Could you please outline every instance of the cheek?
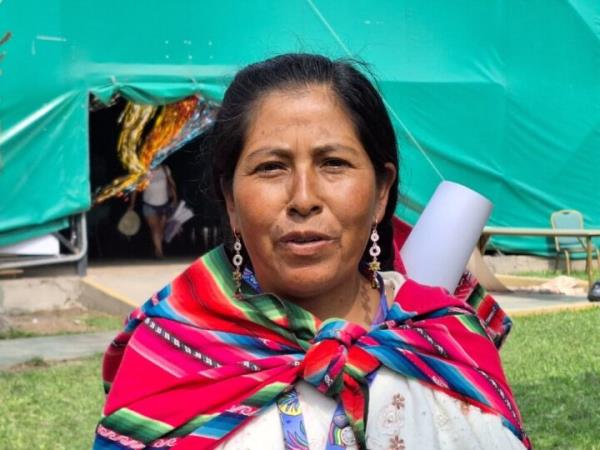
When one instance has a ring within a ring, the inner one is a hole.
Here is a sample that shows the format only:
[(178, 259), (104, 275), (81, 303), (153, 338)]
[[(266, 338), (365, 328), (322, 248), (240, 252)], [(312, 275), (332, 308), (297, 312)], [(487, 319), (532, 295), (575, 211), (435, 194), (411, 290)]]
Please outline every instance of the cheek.
[(331, 190), (335, 195), (335, 203), (340, 216), (348, 226), (364, 227), (365, 223), (369, 225), (375, 220), (376, 200), (376, 191), (372, 188), (372, 184), (369, 180), (357, 179), (339, 186)]
[(370, 183), (350, 183), (346, 188), (336, 190), (335, 203), (336, 207), (331, 210), (343, 232), (342, 244), (344, 259), (351, 260), (360, 259), (367, 245), (372, 225), (376, 218), (375, 215), (376, 197), (375, 190), (369, 187)]
[(238, 182), (234, 183), (233, 194), (235, 205), (235, 209), (239, 225), (243, 233), (257, 233), (253, 238), (258, 237), (268, 231), (280, 210), (281, 198), (280, 190), (272, 186), (246, 182), (243, 179)]

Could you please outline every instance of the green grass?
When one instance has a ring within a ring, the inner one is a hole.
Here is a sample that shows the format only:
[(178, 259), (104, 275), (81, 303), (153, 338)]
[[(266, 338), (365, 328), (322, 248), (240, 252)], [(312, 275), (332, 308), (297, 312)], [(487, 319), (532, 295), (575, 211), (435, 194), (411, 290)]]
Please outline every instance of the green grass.
[[(550, 449), (600, 450), (600, 365), (600, 307), (588, 310), (514, 318), (515, 327), (501, 353), (506, 371), (514, 391), (535, 448), (539, 450)], [(74, 450), (90, 448), (94, 427), (100, 415), (103, 399), (100, 377), (100, 356), (85, 360), (48, 366), (38, 361), (21, 371), (0, 373), (0, 447), (13, 450), (36, 449), (63, 449)]]
[[(566, 272), (550, 270), (544, 270), (542, 271), (524, 271), (516, 273), (513, 275), (522, 276), (545, 278), (551, 279), (562, 275), (567, 276)], [(572, 271), (570, 276), (581, 280), (588, 281), (587, 272), (583, 271)], [(592, 279), (596, 280), (600, 278), (600, 273), (596, 268), (592, 272)]]
[(117, 315), (89, 315), (83, 319), (86, 326), (95, 331), (104, 331), (121, 330), (124, 325), (124, 317)]
[(95, 425), (100, 416), (104, 396), (100, 376), (101, 357), (94, 358), (48, 366), (39, 360), (32, 361), (28, 368), (14, 372), (0, 372), (0, 448), (15, 450), (35, 449), (44, 450), (67, 450), (90, 449)]
[(76, 334), (86, 332), (113, 331), (117, 332), (123, 328), (124, 322), (124, 316), (112, 315), (94, 312), (82, 313), (77, 319), (81, 321), (86, 327), (80, 331), (70, 331), (42, 332), (38, 332), (30, 330), (23, 330), (17, 327), (10, 327), (6, 330), (0, 332), (0, 340), (53, 335), (61, 335)]
[(576, 312), (567, 312), (514, 318), (515, 326), (501, 353), (505, 369), (521, 410), (528, 431), (536, 449), (600, 449), (600, 329), (600, 307)]
[(38, 335), (38, 334), (32, 332), (20, 330), (12, 327), (4, 331), (0, 331), (0, 340), (7, 339), (12, 339), (28, 337), (34, 337)]

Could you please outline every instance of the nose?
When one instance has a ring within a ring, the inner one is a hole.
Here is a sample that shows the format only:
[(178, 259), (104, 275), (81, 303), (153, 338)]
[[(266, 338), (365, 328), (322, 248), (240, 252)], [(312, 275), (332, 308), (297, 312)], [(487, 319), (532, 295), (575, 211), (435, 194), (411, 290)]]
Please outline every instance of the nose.
[(323, 207), (319, 192), (319, 185), (317, 177), (310, 169), (305, 170), (296, 170), (294, 174), (290, 188), (290, 198), (288, 208), (288, 212), (291, 216), (308, 217), (320, 213)]

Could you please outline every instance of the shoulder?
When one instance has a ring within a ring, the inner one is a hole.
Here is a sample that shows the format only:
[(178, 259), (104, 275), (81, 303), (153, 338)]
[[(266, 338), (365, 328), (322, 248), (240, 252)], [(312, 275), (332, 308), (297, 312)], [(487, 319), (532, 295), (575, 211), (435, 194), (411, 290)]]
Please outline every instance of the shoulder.
[(394, 299), (394, 303), (399, 303), (404, 310), (425, 313), (444, 308), (453, 307), (464, 308), (466, 312), (473, 313), (472, 308), (463, 300), (450, 293), (445, 288), (424, 285), (417, 282), (396, 271), (387, 271), (385, 272), (380, 272), (385, 285), (388, 298)]

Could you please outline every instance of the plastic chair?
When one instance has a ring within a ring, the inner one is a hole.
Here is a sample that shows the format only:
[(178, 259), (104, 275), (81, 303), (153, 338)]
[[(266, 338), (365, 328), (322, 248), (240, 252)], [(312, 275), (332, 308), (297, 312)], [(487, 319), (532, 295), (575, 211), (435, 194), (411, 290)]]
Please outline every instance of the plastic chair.
[[(564, 255), (566, 261), (567, 275), (571, 275), (571, 255), (575, 253), (587, 253), (586, 243), (579, 237), (561, 237), (554, 237), (556, 253), (555, 270), (558, 270), (559, 260), (560, 256)], [(553, 229), (584, 229), (583, 215), (579, 211), (573, 210), (560, 210), (552, 213), (550, 220)], [(600, 269), (600, 253), (597, 247), (592, 244), (592, 252), (595, 252), (599, 271)], [(586, 272), (590, 269), (587, 265), (586, 259)]]

